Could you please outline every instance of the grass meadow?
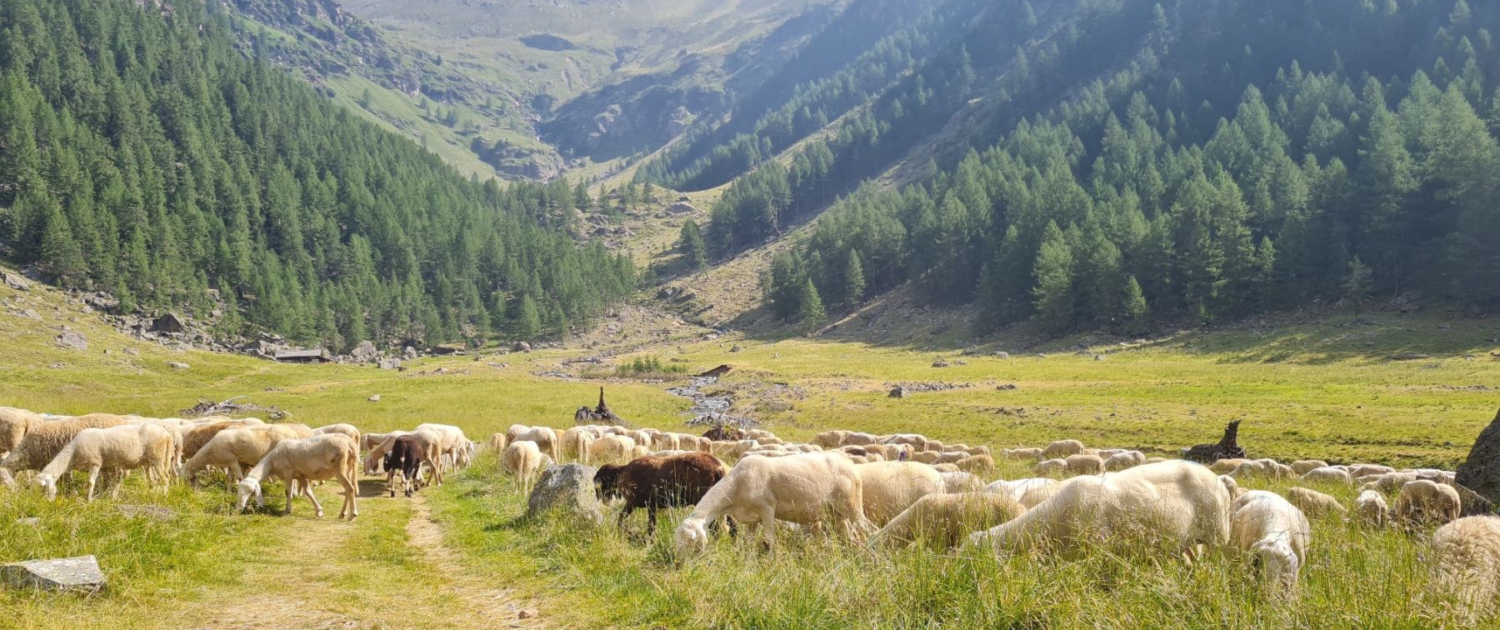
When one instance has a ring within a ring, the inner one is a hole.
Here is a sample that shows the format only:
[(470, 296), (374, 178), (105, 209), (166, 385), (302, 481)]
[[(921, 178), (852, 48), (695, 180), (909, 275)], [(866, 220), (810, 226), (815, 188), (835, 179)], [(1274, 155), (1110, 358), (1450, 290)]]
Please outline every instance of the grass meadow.
[[(1285, 603), (1262, 599), (1246, 562), (1220, 553), (1190, 566), (1165, 554), (998, 558), (975, 551), (938, 553), (918, 548), (874, 554), (845, 541), (784, 535), (773, 553), (741, 541), (720, 540), (703, 556), (684, 560), (670, 554), (670, 532), (686, 510), (666, 511), (658, 538), (647, 540), (640, 514), (627, 533), (554, 522), (521, 522), (524, 499), (490, 457), (416, 501), (378, 497), (380, 483), (368, 480), (358, 522), (313, 521), (304, 502), (294, 516), (232, 513), (233, 492), (219, 484), (194, 492), (178, 485), (164, 496), (129, 481), (121, 499), (84, 504), (72, 493), (48, 504), (33, 487), (0, 494), (0, 562), (95, 553), (111, 580), (109, 590), (90, 598), (0, 590), (0, 626), (21, 628), (294, 627), (323, 628), (510, 627), (513, 603), (540, 611), (522, 627), (625, 628), (1138, 628), (1427, 628), (1460, 625), (1444, 597), (1426, 590), (1425, 535), (1366, 531), (1337, 519), (1317, 522), (1299, 599)], [(1240, 442), (1254, 456), (1453, 468), (1500, 406), (1500, 326), (1489, 320), (1375, 314), (1359, 325), (1340, 317), (1267, 330), (1246, 328), (1185, 333), (1135, 345), (1066, 339), (996, 358), (1004, 337), (969, 356), (952, 347), (886, 346), (820, 339), (708, 338), (690, 330), (641, 348), (563, 349), (419, 360), (400, 373), (350, 366), (300, 366), (169, 348), (121, 335), (58, 294), (38, 288), (22, 294), (0, 286), (0, 404), (65, 415), (101, 411), (171, 417), (200, 400), (246, 396), (256, 404), (279, 406), (311, 426), (347, 421), (372, 432), (436, 422), (459, 425), (478, 441), (515, 423), (568, 427), (574, 409), (594, 403), (602, 385), (615, 412), (635, 424), (682, 431), (690, 403), (663, 390), (685, 379), (675, 372), (632, 378), (578, 371), (568, 360), (604, 354), (610, 366), (649, 356), (692, 373), (729, 363), (735, 371), (706, 392), (735, 398), (734, 412), (752, 414), (785, 439), (804, 439), (825, 428), (924, 433), (936, 439), (1002, 448), (1076, 437), (1091, 446), (1138, 448), (1162, 456), (1190, 444), (1215, 441), (1227, 420), (1243, 420)], [(177, 513), (167, 521), (125, 517), (120, 503), (162, 505)], [(66, 326), (89, 337), (88, 351), (63, 350), (53, 340)], [(952, 386), (893, 400), (886, 392), (897, 383)], [(421, 542), (424, 523), (436, 526), (450, 557)], [(1029, 477), (1026, 468), (1007, 463), (995, 477)], [(1350, 488), (1319, 488), (1349, 503)], [(1284, 491), (1286, 483), (1251, 483), (1246, 486)], [(319, 491), (325, 505), (338, 499), (327, 485)], [(279, 489), (270, 489), (267, 503), (280, 506)], [(1402, 352), (1427, 356), (1393, 361)]]

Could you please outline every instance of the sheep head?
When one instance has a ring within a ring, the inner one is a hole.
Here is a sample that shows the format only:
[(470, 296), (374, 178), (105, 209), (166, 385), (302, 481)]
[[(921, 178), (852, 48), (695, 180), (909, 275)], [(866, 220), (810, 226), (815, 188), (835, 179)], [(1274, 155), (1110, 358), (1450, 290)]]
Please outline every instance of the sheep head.
[(704, 520), (700, 518), (689, 517), (680, 524), (675, 533), (676, 550), (681, 555), (693, 555), (705, 551), (709, 542), (708, 533)]
[(261, 503), (262, 499), (262, 491), (259, 480), (253, 477), (246, 477), (237, 484), (238, 501), (237, 506), (240, 511), (245, 510), (251, 498), (256, 499), (257, 503)]
[(1285, 539), (1262, 539), (1252, 545), (1251, 550), (1256, 568), (1265, 582), (1266, 588), (1276, 592), (1289, 593), (1295, 587), (1300, 565), (1299, 561), (1290, 545)]
[(52, 501), (56, 499), (57, 493), (57, 476), (47, 473), (40, 473), (36, 479), (36, 483), (42, 488), (46, 495), (47, 501)]

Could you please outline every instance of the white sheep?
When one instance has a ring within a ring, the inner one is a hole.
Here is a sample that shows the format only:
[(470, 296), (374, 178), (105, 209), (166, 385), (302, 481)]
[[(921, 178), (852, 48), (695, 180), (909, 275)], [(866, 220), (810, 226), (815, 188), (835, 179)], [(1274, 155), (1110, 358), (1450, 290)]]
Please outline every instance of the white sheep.
[(823, 447), (825, 449), (833, 449), (844, 445), (844, 440), (850, 433), (850, 431), (844, 430), (830, 430), (819, 433), (813, 437), (810, 443)]
[(1286, 595), (1294, 592), (1301, 566), (1305, 563), (1307, 547), (1311, 539), (1311, 527), (1305, 515), (1296, 507), (1278, 495), (1264, 491), (1250, 491), (1234, 501), (1231, 507), (1231, 540), (1235, 548), (1254, 557), (1268, 590), (1272, 593)]
[(518, 440), (508, 445), (502, 456), (502, 461), (506, 470), (517, 477), (519, 483), (523, 493), (529, 493), (539, 473), (546, 466), (546, 460), (537, 443), (527, 440)]
[(1311, 518), (1320, 518), (1336, 513), (1341, 515), (1347, 513), (1347, 509), (1335, 498), (1329, 495), (1300, 487), (1292, 487), (1287, 492), (1287, 500)]
[(1426, 523), (1446, 523), (1460, 518), (1462, 509), (1461, 500), (1457, 492), (1453, 487), (1428, 480), (1419, 479), (1407, 483), (1402, 486), (1394, 507), (1394, 518), (1407, 526), (1415, 526)]
[[(37, 482), (44, 490), (49, 501), (56, 499), (58, 479), (74, 470), (87, 471), (89, 476), (87, 500), (92, 502), (101, 471), (109, 471), (113, 474), (144, 467), (148, 479), (165, 489), (169, 479), (169, 465), (173, 450), (172, 435), (161, 427), (154, 424), (127, 425), (113, 427), (84, 429), (78, 433), (38, 475)], [(114, 494), (118, 496), (119, 484), (114, 487)]]
[(1216, 474), (1227, 474), (1231, 473), (1243, 464), (1252, 460), (1241, 458), (1226, 458), (1217, 460), (1208, 465), (1209, 469)]
[(125, 419), (117, 415), (105, 414), (88, 414), (55, 421), (49, 420), (30, 427), (18, 444), (0, 463), (0, 484), (13, 491), (16, 487), (14, 474), (25, 470), (40, 470), (49, 464), (57, 455), (82, 430), (92, 428), (106, 428), (126, 424)]
[(1034, 507), (1051, 497), (1056, 492), (1059, 482), (1054, 479), (1042, 477), (1009, 481), (1001, 480), (993, 482), (986, 487), (985, 492), (1007, 496), (1028, 508)]
[(283, 479), (286, 489), (285, 515), (291, 515), (294, 495), (298, 490), (314, 504), (317, 518), (322, 518), (324, 512), (312, 489), (312, 482), (332, 479), (338, 481), (343, 490), (344, 498), (338, 518), (353, 521), (358, 515), (357, 505), (359, 464), (358, 442), (341, 433), (328, 433), (304, 438), (282, 440), (237, 483), (238, 508), (243, 511), (252, 497), (261, 507), (265, 506), (260, 481), (275, 478)]
[(41, 424), (43, 420), (41, 415), (24, 409), (5, 407), (0, 407), (0, 460), (19, 444), (31, 427)]
[(812, 453), (780, 457), (753, 457), (741, 461), (699, 501), (695, 509), (675, 530), (675, 546), (680, 553), (697, 552), (706, 548), (708, 541), (708, 524), (726, 516), (761, 532), (766, 543), (774, 547), (776, 520), (812, 525), (831, 519), (848, 534), (855, 537), (873, 532), (874, 528), (864, 514), (863, 484), (858, 467), (842, 455), (831, 453)]
[(1433, 573), (1432, 590), (1439, 595), (1454, 598), (1458, 604), (1453, 611), (1466, 618), (1460, 621), (1460, 626), (1472, 626), (1476, 620), (1487, 618), (1491, 613), (1500, 590), (1500, 518), (1492, 516), (1472, 516), (1455, 520), (1437, 529), (1432, 536), (1431, 551)]
[(1307, 482), (1341, 483), (1347, 485), (1352, 485), (1353, 478), (1348, 471), (1341, 468), (1329, 466), (1331, 467), (1323, 467), (1311, 470), (1300, 476), (1301, 481)]
[(1054, 495), (1011, 522), (970, 536), (969, 544), (988, 545), (1002, 553), (1018, 553), (1035, 547), (1067, 552), (1083, 550), (1090, 543), (1109, 543), (1122, 550), (1149, 548), (1124, 543), (1142, 542), (1169, 542), (1189, 554), (1199, 543), (1211, 548), (1224, 545), (1229, 539), (1229, 493), (1213, 472), (1202, 466), (1181, 460), (1139, 466), (1111, 475), (1075, 477), (1062, 484)]
[(1038, 463), (1034, 468), (1034, 475), (1043, 476), (1060, 475), (1068, 471), (1068, 467), (1067, 462), (1062, 459), (1048, 459)]
[(590, 463), (589, 450), (595, 440), (594, 433), (586, 427), (573, 427), (564, 431), (559, 438), (560, 445), (559, 450), (561, 456), (586, 464)]
[(1406, 483), (1417, 480), (1418, 476), (1416, 472), (1391, 472), (1370, 477), (1366, 477), (1367, 482), (1362, 486), (1360, 490), (1376, 490), (1385, 494), (1397, 494)]
[(489, 441), (488, 446), (489, 450), (498, 454), (502, 452), (509, 442), (505, 433), (494, 433)]
[(219, 432), (181, 467), (180, 476), (195, 486), (198, 473), (211, 466), (229, 471), (231, 481), (237, 482), (243, 478), (245, 469), (255, 466), (281, 441), (311, 437), (311, 429), (301, 424), (275, 424), (234, 428)]
[(1354, 478), (1371, 475), (1377, 475), (1395, 472), (1395, 469), (1389, 466), (1370, 464), (1353, 464), (1346, 467), (1347, 472)]
[(944, 487), (944, 492), (949, 494), (985, 491), (986, 485), (982, 479), (972, 473), (964, 471), (957, 471), (953, 472), (940, 472)]
[(926, 495), (889, 522), (872, 537), (868, 543), (871, 548), (882, 545), (926, 541), (939, 552), (959, 545), (972, 532), (988, 529), (1009, 521), (1024, 513), (1026, 508), (1009, 497), (985, 492), (972, 493), (940, 494)]
[(383, 469), (384, 458), (394, 444), (396, 438), (412, 433), (398, 430), (382, 434), (367, 434), (362, 437), (366, 453), (363, 469), (366, 474), (373, 475), (380, 473)]
[(1066, 468), (1067, 472), (1073, 475), (1098, 475), (1106, 472), (1104, 462), (1098, 455), (1088, 454), (1078, 454), (1068, 456), (1065, 460)]
[(1299, 460), (1294, 462), (1290, 465), (1296, 475), (1300, 476), (1314, 469), (1328, 467), (1328, 462), (1321, 460)]
[[(427, 430), (432, 431), (441, 436), (441, 448), (442, 462), (452, 470), (458, 469), (464, 461), (467, 461), (467, 455), (464, 451), (469, 448), (470, 442), (463, 431), (458, 427), (452, 425), (429, 423), (425, 423), (415, 427), (416, 431)], [(556, 443), (556, 436), (554, 432), (552, 436), (554, 448)], [(441, 485), (441, 477), (439, 477), (439, 485)], [(546, 430), (551, 433), (551, 428)]]
[(1105, 471), (1119, 471), (1144, 464), (1146, 458), (1144, 454), (1139, 451), (1134, 451), (1129, 450), (1109, 455), (1104, 462)]
[(989, 474), (994, 472), (996, 464), (992, 457), (988, 455), (971, 455), (961, 459), (953, 464), (960, 470), (967, 472), (978, 474)]
[(879, 438), (869, 433), (857, 432), (851, 432), (844, 436), (841, 445), (852, 445), (859, 446), (875, 444), (879, 443)]
[(1219, 475), (1219, 479), (1229, 492), (1232, 499), (1237, 499), (1245, 494), (1248, 490), (1239, 486), (1235, 478), (1229, 475)]
[(1044, 460), (1057, 459), (1064, 459), (1071, 455), (1082, 454), (1085, 448), (1081, 441), (1072, 439), (1054, 441), (1044, 448), (1040, 458)]
[(1002, 458), (1012, 460), (1039, 461), (1043, 453), (1043, 448), (1009, 448), (1000, 450)]
[(864, 515), (876, 526), (882, 526), (924, 495), (946, 492), (942, 473), (930, 466), (913, 462), (880, 462), (857, 466), (862, 485)]
[(1355, 499), (1355, 512), (1360, 522), (1365, 525), (1378, 528), (1386, 526), (1389, 510), (1388, 505), (1383, 494), (1373, 489), (1366, 489)]

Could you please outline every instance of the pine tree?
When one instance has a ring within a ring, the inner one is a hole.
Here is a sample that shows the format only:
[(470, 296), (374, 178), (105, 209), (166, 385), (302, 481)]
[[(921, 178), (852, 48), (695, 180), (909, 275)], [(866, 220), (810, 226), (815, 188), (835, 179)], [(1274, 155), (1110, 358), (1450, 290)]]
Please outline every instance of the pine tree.
[(1149, 311), (1147, 302), (1139, 284), (1134, 276), (1130, 276), (1126, 283), (1122, 298), (1122, 306), (1125, 322), (1125, 330), (1132, 334), (1140, 334), (1145, 331)]
[(706, 246), (697, 223), (691, 219), (687, 219), (682, 227), (678, 244), (678, 249), (690, 269), (699, 270), (706, 268), (709, 262)]
[(1074, 263), (1073, 254), (1057, 224), (1053, 222), (1048, 224), (1036, 260), (1034, 270), (1036, 281), (1033, 295), (1038, 322), (1048, 331), (1055, 334), (1062, 333), (1073, 326), (1075, 300), (1072, 273)]
[(37, 202), (43, 206), (42, 217), (44, 224), (41, 241), (40, 266), (44, 272), (58, 279), (59, 283), (67, 286), (74, 287), (82, 285), (88, 269), (79, 246), (66, 219), (62, 214), (55, 200), (43, 192)]
[(800, 292), (798, 319), (801, 324), (810, 328), (814, 328), (821, 324), (826, 318), (826, 313), (820, 294), (810, 278), (804, 282)]
[(849, 256), (845, 266), (843, 281), (845, 304), (850, 307), (856, 307), (863, 302), (866, 286), (862, 262), (857, 249), (850, 248)]
[(1359, 259), (1356, 255), (1350, 262), (1343, 286), (1344, 290), (1344, 299), (1354, 311), (1354, 315), (1357, 320), (1363, 307), (1370, 300), (1370, 292), (1373, 285), (1372, 270)]
[(542, 326), (540, 314), (536, 303), (530, 295), (525, 295), (516, 303), (512, 317), (512, 330), (516, 339), (526, 340), (534, 338), (540, 331)]

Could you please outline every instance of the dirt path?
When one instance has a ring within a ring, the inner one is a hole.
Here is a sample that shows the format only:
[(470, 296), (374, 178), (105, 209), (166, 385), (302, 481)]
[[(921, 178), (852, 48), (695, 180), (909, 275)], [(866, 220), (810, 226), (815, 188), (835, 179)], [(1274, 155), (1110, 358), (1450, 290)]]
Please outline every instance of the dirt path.
[(311, 505), (299, 500), (293, 516), (285, 519), (278, 541), (247, 551), (230, 566), (244, 567), (238, 583), (222, 585), (226, 592), (209, 592), (185, 612), (186, 628), (238, 630), (302, 629), (313, 630), (345, 630), (421, 628), (481, 629), (545, 627), (534, 617), (522, 621), (522, 611), (534, 614), (535, 607), (465, 569), (456, 553), (444, 546), (442, 529), (433, 519), (425, 499), (385, 498), (382, 482), (365, 480), (361, 485), (360, 517), (354, 524), (336, 520), (340, 494), (326, 485), (317, 492), (327, 514), (323, 520), (311, 519)]

